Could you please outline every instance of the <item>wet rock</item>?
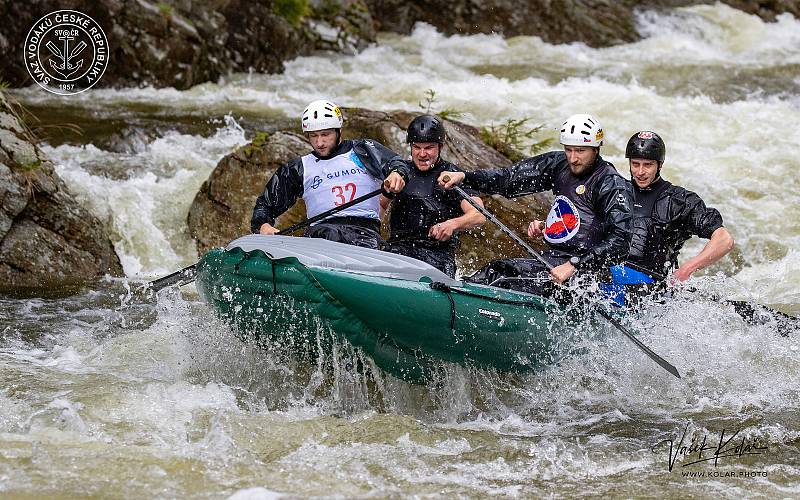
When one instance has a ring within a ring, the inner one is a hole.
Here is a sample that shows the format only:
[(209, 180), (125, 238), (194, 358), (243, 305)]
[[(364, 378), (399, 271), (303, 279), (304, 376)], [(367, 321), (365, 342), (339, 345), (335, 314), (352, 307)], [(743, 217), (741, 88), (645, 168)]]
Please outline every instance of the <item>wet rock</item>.
[(314, 45), (317, 50), (325, 50), (348, 53), (354, 53), (365, 48), (376, 39), (375, 23), (369, 10), (364, 2), (360, 0), (310, 0), (310, 14), (304, 23), (308, 29), (305, 35)]
[[(285, 130), (268, 135), (262, 133), (250, 144), (223, 158), (201, 188), (190, 209), (188, 224), (201, 255), (215, 246), (224, 246), (230, 241), (249, 232), (249, 225), (255, 200), (274, 171), (292, 158), (307, 154), (312, 150), (302, 135), (293, 130)], [(352, 108), (345, 110), (345, 128), (343, 134), (344, 139), (363, 138), (375, 139), (405, 157), (409, 157), (410, 152), (405, 142), (405, 130), (416, 114), (403, 111), (384, 112)], [(477, 128), (456, 121), (445, 120), (448, 134), (444, 158), (467, 170), (510, 165), (512, 161), (484, 143)], [(524, 251), (489, 222), (482, 227), (464, 235), (459, 255), (460, 264), (467, 270), (473, 270), (493, 258), (524, 255)], [(536, 217), (542, 219), (549, 204), (547, 195), (540, 194), (511, 201), (501, 197), (484, 197), (487, 208), (519, 234), (524, 234), (529, 221)], [(300, 200), (293, 208), (277, 220), (277, 227), (284, 228), (304, 219), (305, 209)]]
[[(188, 224), (192, 237), (196, 239), (198, 251), (201, 255), (213, 247), (224, 246), (231, 240), (250, 232), (250, 221), (256, 198), (261, 193), (268, 178), (282, 165), (295, 157), (307, 154), (311, 148), (301, 135), (288, 131), (269, 134), (259, 133), (253, 142), (222, 158), (208, 179), (204, 182), (194, 200), (188, 216)], [(296, 205), (276, 221), (277, 227), (286, 227), (303, 219), (305, 210), (301, 199)]]
[(497, 33), (507, 37), (522, 35), (538, 36), (550, 43), (583, 42), (591, 46), (604, 46), (634, 41), (639, 38), (635, 28), (631, 9), (622, 2), (598, 0), (537, 0), (522, 2), (507, 0), (472, 1), (468, 0), (453, 2), (442, 0), (367, 0), (380, 30), (408, 33), (416, 22), (421, 21), (431, 24), (447, 34)]
[(0, 92), (0, 111), (2, 115), (0, 133), (0, 284), (0, 291), (6, 293), (29, 293), (48, 292), (92, 280), (107, 274), (122, 276), (122, 268), (103, 224), (76, 201), (63, 182), (55, 173), (52, 165), (34, 143), (31, 136), (17, 118), (13, 105)]
[(104, 150), (118, 153), (131, 154), (141, 153), (147, 150), (148, 145), (159, 136), (154, 129), (144, 129), (138, 126), (129, 126), (112, 133), (108, 138), (102, 141), (97, 141), (96, 145)]
[(800, 3), (795, 0), (774, 0), (770, 1), (738, 0), (726, 0), (725, 3), (735, 8), (751, 14), (757, 15), (763, 19), (769, 21), (774, 21), (778, 15), (786, 13), (792, 14), (796, 18), (800, 19)]
[[(310, 54), (317, 50), (353, 51), (364, 47), (376, 38), (372, 20), (364, 4), (358, 0), (314, 2), (310, 9), (299, 11), (297, 19), (281, 13), (271, 1), (221, 0), (201, 2), (189, 0), (173, 0), (157, 2), (146, 0), (44, 0), (36, 2), (20, 2), (12, 0), (0, 0), (0, 19), (14, 19), (14, 23), (6, 23), (0, 41), (0, 74), (15, 87), (32, 84), (24, 65), (20, 49), (31, 26), (45, 14), (62, 9), (72, 9), (86, 13), (104, 28), (111, 49), (110, 64), (98, 85), (119, 87), (141, 85), (185, 89), (203, 82), (214, 81), (233, 72), (277, 73), (283, 71), (283, 61)], [(307, 4), (304, 0), (297, 0), (294, 4), (301, 8)]]
[[(713, 4), (714, 0), (531, 0), (521, 2), (510, 0), (488, 0), (484, 1), (464, 0), (453, 2), (445, 0), (366, 0), (379, 30), (403, 33), (409, 33), (417, 21), (427, 22), (446, 34), (498, 33), (506, 37), (522, 35), (537, 36), (549, 43), (557, 44), (575, 42), (582, 42), (595, 48), (636, 41), (641, 38), (635, 27), (635, 9), (648, 8), (662, 9), (702, 4)], [(748, 0), (725, 0), (724, 3), (748, 13), (755, 14), (768, 21), (774, 21), (777, 14), (788, 12), (800, 18), (800, 3), (795, 0), (780, 0), (767, 2)]]
[(7, 130), (0, 129), (0, 141), (5, 153), (11, 161), (19, 165), (25, 169), (35, 168), (40, 161), (36, 150), (33, 144), (24, 139), (20, 138), (19, 133), (11, 129)]

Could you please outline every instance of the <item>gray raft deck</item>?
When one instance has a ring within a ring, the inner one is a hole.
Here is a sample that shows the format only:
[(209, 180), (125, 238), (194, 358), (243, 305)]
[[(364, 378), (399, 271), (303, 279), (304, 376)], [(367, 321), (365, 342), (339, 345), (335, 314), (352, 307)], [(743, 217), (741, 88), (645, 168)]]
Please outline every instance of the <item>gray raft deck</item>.
[(260, 250), (273, 259), (296, 257), (305, 267), (338, 270), (359, 274), (400, 279), (417, 282), (426, 277), (433, 281), (444, 283), (452, 287), (463, 287), (463, 282), (449, 277), (441, 271), (426, 263), (410, 257), (372, 249), (316, 238), (252, 234), (233, 240), (225, 249), (229, 250), (239, 248), (246, 252)]

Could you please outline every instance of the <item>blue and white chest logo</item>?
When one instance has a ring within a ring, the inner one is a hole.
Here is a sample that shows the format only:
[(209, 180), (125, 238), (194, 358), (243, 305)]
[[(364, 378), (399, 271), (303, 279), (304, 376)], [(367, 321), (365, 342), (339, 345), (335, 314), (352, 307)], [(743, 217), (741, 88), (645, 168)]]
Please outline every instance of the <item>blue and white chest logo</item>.
[(312, 180), (311, 185), (312, 190), (313, 189), (317, 189), (322, 183), (323, 182), (321, 177), (317, 175), (316, 174)]
[(362, 171), (366, 172), (366, 167), (358, 156), (354, 151), (351, 151), (349, 157), (350, 160)]
[(547, 218), (545, 225), (544, 236), (545, 240), (551, 243), (562, 243), (571, 239), (577, 234), (580, 228), (580, 216), (579, 212), (573, 203), (565, 196), (559, 195), (555, 199)]

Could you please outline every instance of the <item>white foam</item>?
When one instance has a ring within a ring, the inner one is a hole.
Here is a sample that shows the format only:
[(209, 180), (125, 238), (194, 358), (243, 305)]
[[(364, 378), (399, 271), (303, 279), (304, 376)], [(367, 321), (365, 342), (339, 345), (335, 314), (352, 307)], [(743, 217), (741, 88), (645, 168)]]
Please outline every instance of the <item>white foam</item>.
[(229, 496), (227, 500), (273, 500), (278, 499), (284, 496), (282, 493), (277, 492), (261, 487), (254, 487), (240, 490)]
[[(171, 132), (151, 142), (145, 150), (132, 156), (103, 151), (90, 144), (82, 147), (65, 145), (45, 150), (56, 165), (56, 170), (82, 202), (88, 205), (98, 218), (111, 224), (116, 252), (121, 258), (126, 275), (133, 276), (141, 274), (154, 275), (167, 273), (197, 260), (194, 245), (185, 228), (188, 212), (195, 195), (221, 157), (245, 142), (243, 130), (232, 117), (226, 116), (224, 125), (208, 138)], [(120, 163), (144, 166), (146, 170), (120, 179), (111, 178), (88, 170), (83, 166), (87, 164), (105, 164), (110, 169)]]

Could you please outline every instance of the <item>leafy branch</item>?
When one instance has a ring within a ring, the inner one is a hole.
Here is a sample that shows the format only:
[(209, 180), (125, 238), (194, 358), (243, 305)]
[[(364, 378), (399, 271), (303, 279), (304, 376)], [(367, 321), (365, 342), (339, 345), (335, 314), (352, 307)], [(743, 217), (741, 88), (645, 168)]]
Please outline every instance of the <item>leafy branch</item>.
[(305, 17), (308, 16), (311, 10), (308, 0), (273, 0), (273, 12), (287, 21), (294, 26), (298, 26)]
[(533, 127), (526, 126), (532, 118), (511, 119), (499, 124), (491, 124), (487, 127), (481, 127), (480, 132), (484, 142), (515, 162), (524, 159), (526, 150), (531, 156), (548, 148), (552, 142), (552, 138), (536, 141), (535, 138), (545, 126), (541, 124)]
[(418, 103), (420, 108), (424, 110), (426, 114), (434, 114), (443, 119), (449, 119), (458, 118), (464, 115), (464, 112), (455, 110), (451, 108), (445, 108), (439, 111), (434, 111), (434, 104), (436, 101), (436, 93), (434, 89), (430, 88), (424, 92), (424, 105), (422, 101)]

